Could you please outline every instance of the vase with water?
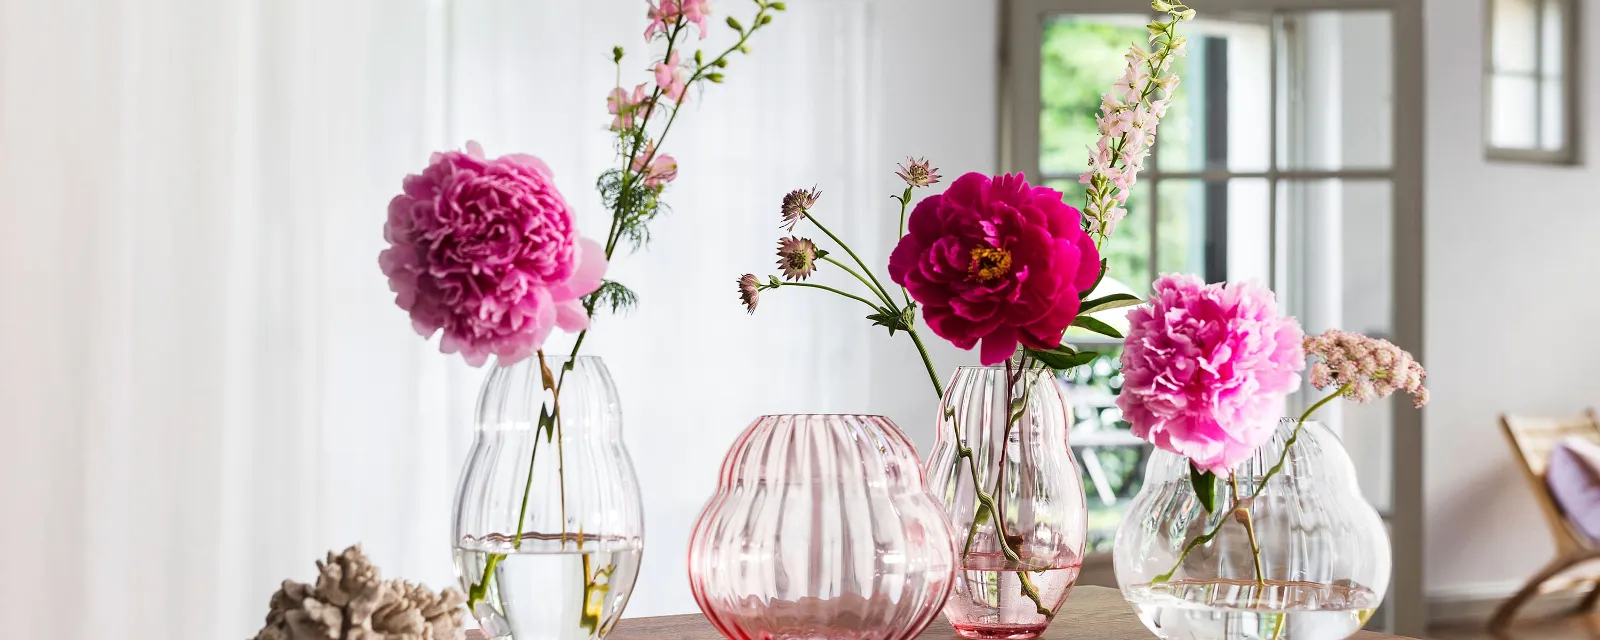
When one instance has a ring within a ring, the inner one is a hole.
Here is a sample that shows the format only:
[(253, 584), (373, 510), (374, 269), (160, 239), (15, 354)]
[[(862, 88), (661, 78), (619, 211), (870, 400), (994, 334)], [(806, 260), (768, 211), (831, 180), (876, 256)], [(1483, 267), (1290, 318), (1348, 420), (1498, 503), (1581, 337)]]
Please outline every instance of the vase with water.
[(997, 366), (959, 368), (940, 402), (937, 440), (924, 468), (931, 492), (941, 503), (956, 533), (958, 568), (952, 594), (942, 610), (958, 634), (966, 638), (1020, 640), (1040, 636), (1069, 596), (1080, 572), (1087, 534), (1086, 501), (1078, 467), (1068, 444), (1069, 409), (1052, 370), (1012, 362)]
[(1215, 485), (1214, 509), (1208, 510), (1194, 489), (1189, 460), (1158, 448), (1148, 462), (1144, 485), (1118, 529), (1113, 557), (1118, 583), (1148, 629), (1167, 640), (1341, 640), (1361, 629), (1381, 603), (1390, 579), (1391, 559), (1388, 533), (1376, 510), (1362, 498), (1351, 460), (1337, 437), (1319, 422), (1281, 421), (1271, 439)]
[(583, 640), (603, 638), (620, 617), (635, 584), (643, 547), (643, 517), (638, 480), (621, 436), (621, 413), (616, 391), (604, 363), (594, 356), (569, 359), (536, 356), (490, 371), (479, 395), (474, 445), (461, 479), (455, 505), (454, 558), (472, 613), (489, 638), (519, 640)]

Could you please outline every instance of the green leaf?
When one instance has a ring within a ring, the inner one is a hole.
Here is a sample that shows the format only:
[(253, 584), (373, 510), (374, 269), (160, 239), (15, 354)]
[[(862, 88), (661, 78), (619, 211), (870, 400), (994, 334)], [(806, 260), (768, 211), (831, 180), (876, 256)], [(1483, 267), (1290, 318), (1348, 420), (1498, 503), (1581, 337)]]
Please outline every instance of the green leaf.
[(1080, 292), (1080, 300), (1086, 298), (1096, 289), (1104, 278), (1107, 272), (1107, 259), (1102, 259), (1099, 273), (1093, 285)]
[(1202, 472), (1191, 463), (1190, 468), (1191, 481), (1197, 497), (1208, 514), (1215, 512), (1218, 493), (1218, 479), (1212, 472)]
[(541, 405), (541, 410), (537, 429), (545, 431), (547, 443), (551, 442), (555, 433), (555, 424), (554, 415), (550, 413), (547, 407)]
[(1118, 339), (1123, 339), (1124, 337), (1119, 331), (1104, 322), (1094, 318), (1081, 315), (1073, 320), (1072, 325), (1086, 329), (1095, 333)]
[(1081, 304), (1079, 315), (1086, 315), (1101, 311), (1138, 305), (1145, 302), (1136, 296), (1124, 293), (1117, 293), (1086, 301)]
[(1064, 345), (1056, 349), (1046, 350), (1027, 349), (1026, 353), (1053, 370), (1063, 371), (1072, 369), (1092, 362), (1101, 355), (1095, 352), (1078, 352)]
[(883, 326), (888, 328), (891, 337), (896, 330), (908, 330), (912, 327), (915, 317), (915, 304), (910, 304), (898, 314), (880, 308), (878, 313), (867, 316), (868, 320), (873, 320), (874, 326)]

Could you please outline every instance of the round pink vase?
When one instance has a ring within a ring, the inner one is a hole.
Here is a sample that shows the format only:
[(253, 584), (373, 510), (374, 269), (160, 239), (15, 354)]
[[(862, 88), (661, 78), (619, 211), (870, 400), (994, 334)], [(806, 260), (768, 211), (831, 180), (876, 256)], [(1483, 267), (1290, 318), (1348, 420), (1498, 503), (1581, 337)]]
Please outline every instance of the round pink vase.
[(702, 611), (724, 636), (736, 640), (908, 640), (917, 636), (937, 614), (951, 589), (955, 567), (954, 537), (940, 506), (926, 493), (914, 448), (889, 419), (877, 416), (831, 415), (783, 415), (760, 417), (743, 432), (724, 459), (716, 491), (703, 510), (691, 535), (688, 561), (691, 588)]

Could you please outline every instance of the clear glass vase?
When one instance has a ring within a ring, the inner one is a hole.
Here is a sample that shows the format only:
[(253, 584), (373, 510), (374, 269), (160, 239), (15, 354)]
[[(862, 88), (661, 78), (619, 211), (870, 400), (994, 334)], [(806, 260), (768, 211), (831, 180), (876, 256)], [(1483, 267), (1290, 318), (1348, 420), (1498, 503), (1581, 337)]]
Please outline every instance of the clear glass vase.
[(774, 640), (906, 640), (916, 637), (931, 621), (949, 592), (953, 568), (953, 537), (937, 504), (927, 495), (913, 446), (887, 417), (843, 415), (761, 416), (741, 434), (723, 461), (716, 490), (692, 530), (688, 560), (691, 591), (708, 619), (728, 638)]
[(1077, 464), (1068, 445), (1069, 409), (1052, 371), (1011, 366), (959, 367), (941, 402), (937, 440), (924, 470), (932, 493), (942, 504), (956, 533), (959, 565), (954, 589), (943, 610), (956, 632), (967, 638), (1023, 639), (1036, 637), (1047, 628), (1077, 582), (1087, 535), (1086, 503)]
[[(1340, 640), (1359, 631), (1382, 600), (1390, 578), (1391, 560), (1388, 532), (1375, 509), (1362, 498), (1350, 459), (1336, 436), (1319, 423), (1283, 420), (1270, 440), (1234, 470), (1234, 478), (1220, 478), (1215, 511), (1208, 514), (1193, 490), (1187, 458), (1157, 450), (1148, 463), (1144, 486), (1118, 530), (1113, 558), (1119, 586), (1147, 627), (1159, 637), (1171, 640)], [(1263, 479), (1281, 461), (1281, 468), (1263, 484)]]
[(600, 358), (580, 357), (576, 359), (531, 357), (490, 371), (479, 395), (474, 446), (462, 476), (455, 506), (455, 563), (473, 614), (489, 637), (522, 640), (573, 640), (603, 638), (620, 617), (635, 584), (643, 545), (643, 517), (639, 486), (632, 463), (622, 441), (620, 406), (609, 373)]

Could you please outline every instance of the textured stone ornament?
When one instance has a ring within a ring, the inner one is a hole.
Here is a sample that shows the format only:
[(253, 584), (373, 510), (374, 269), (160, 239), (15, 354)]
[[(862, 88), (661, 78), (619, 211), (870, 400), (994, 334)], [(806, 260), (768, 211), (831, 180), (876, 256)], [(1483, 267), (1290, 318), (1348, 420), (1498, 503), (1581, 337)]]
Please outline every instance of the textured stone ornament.
[(436, 593), (423, 586), (401, 580), (383, 581), (379, 571), (363, 554), (358, 545), (318, 562), (319, 576), (313, 585), (286, 580), (271, 599), (265, 625), (254, 640), (457, 640), (463, 637), (462, 625), (464, 596), (455, 587)]

